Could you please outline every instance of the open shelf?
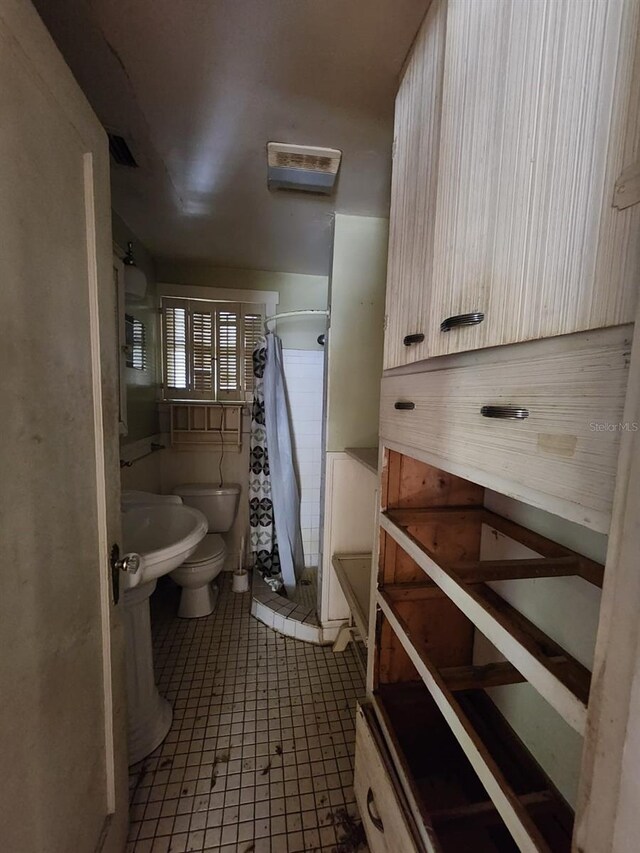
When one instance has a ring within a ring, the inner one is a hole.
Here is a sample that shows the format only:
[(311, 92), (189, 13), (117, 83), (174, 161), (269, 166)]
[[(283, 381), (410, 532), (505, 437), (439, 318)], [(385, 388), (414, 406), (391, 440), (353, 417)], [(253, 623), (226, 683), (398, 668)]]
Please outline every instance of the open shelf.
[(552, 851), (559, 853), (570, 851), (573, 817), (570, 809), (488, 697), (482, 691), (471, 690), (459, 698), (458, 707), (468, 729), (473, 733), (494, 773), (501, 781), (502, 798), (509, 802), (509, 824), (488, 794), (485, 785), (452, 732), (449, 720), (442, 714), (432, 696), (421, 682), (379, 684), (374, 693), (376, 711), (395, 758), (417, 804), (422, 821), (421, 827), (427, 849), (455, 853), (466, 850), (482, 853), (511, 853), (517, 851)]
[[(412, 597), (432, 594), (432, 584), (436, 585), (473, 625), (483, 633), (514, 667), (577, 732), (584, 733), (591, 676), (587, 669), (499, 595), (487, 584), (492, 581), (577, 575), (592, 583), (602, 582), (602, 567), (479, 506), (417, 509), (393, 509), (381, 515), (380, 527), (428, 579), (426, 586), (413, 582), (410, 587), (380, 593), (382, 607), (386, 595)], [(478, 560), (481, 531), (483, 524), (499, 531), (543, 556), (518, 560)], [(382, 544), (385, 552), (384, 587), (389, 583), (392, 551), (385, 537)]]
[(332, 557), (332, 564), (353, 618), (354, 622), (362, 640), (366, 647), (368, 640), (368, 633), (372, 569), (372, 553), (366, 554), (337, 554)]
[[(536, 795), (528, 804), (539, 804), (544, 797), (547, 808), (556, 803), (566, 817), (570, 812), (549, 781), (545, 779), (544, 788), (537, 784), (531, 791), (515, 786), (509, 775), (509, 766), (502, 760), (491, 735), (499, 714), (483, 688), (522, 681), (516, 669), (507, 663), (479, 667), (459, 664), (450, 667), (451, 654), (456, 647), (458, 660), (471, 659), (473, 652), (470, 646), (465, 650), (459, 642), (448, 649), (430, 633), (431, 611), (425, 624), (414, 626), (401, 615), (401, 604), (382, 591), (378, 593), (378, 602), (383, 615), (378, 670), (378, 689), (388, 683), (409, 682), (420, 677), (431, 697), (491, 800), (497, 812), (521, 850), (548, 850), (543, 835), (520, 797), (522, 793)], [(518, 765), (524, 767), (535, 763), (521, 745)], [(503, 744), (517, 737), (511, 732)], [(449, 600), (443, 597), (440, 604), (449, 605)], [(472, 813), (476, 819), (481, 816), (475, 808)], [(511, 731), (503, 720), (503, 731)], [(420, 731), (425, 732), (421, 718)]]

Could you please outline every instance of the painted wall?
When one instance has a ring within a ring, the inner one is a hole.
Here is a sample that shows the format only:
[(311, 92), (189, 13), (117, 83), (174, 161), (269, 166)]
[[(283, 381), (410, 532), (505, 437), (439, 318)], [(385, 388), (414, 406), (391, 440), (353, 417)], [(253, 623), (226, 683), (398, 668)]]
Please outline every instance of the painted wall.
[[(592, 667), (599, 612), (601, 591), (577, 576), (494, 583), (489, 584), (503, 597), (588, 668)], [(557, 712), (527, 683), (492, 689), (489, 693), (493, 700), (571, 805), (576, 803), (582, 748), (582, 737), (566, 724)], [(488, 490), (485, 494), (485, 504), (488, 508), (578, 552), (601, 563), (605, 561), (607, 537), (543, 511)], [(481, 559), (504, 559), (534, 556), (533, 552), (505, 537), (483, 536)], [(480, 633), (476, 632), (474, 659), (478, 663), (500, 660), (501, 656)]]
[(223, 478), (226, 483), (238, 483), (241, 487), (238, 512), (232, 531), (223, 535), (228, 549), (224, 570), (234, 570), (238, 564), (242, 538), (246, 539), (245, 564), (249, 565), (248, 540), (248, 484), (250, 425), (250, 420), (248, 412), (243, 416), (243, 428), (242, 447), (226, 450), (221, 460), (221, 452), (217, 449), (175, 449), (170, 447), (158, 454), (160, 470), (160, 493), (170, 494), (174, 487), (180, 484), (189, 483), (219, 482), (221, 461)]
[[(165, 283), (202, 286), (278, 291), (280, 296), (278, 312), (308, 309), (326, 309), (328, 301), (328, 277), (254, 270), (220, 268), (191, 262), (160, 260), (156, 262), (157, 281)], [(321, 348), (316, 338), (326, 330), (325, 318), (301, 317), (280, 320), (275, 328), (282, 340), (284, 348), (312, 350)]]
[(325, 459), (326, 471), (322, 496), (324, 521), (319, 586), (320, 618), (323, 626), (347, 619), (348, 608), (332, 565), (332, 554), (339, 552), (368, 552), (372, 548), (376, 478), (356, 461), (347, 457), (343, 450), (349, 447), (373, 447), (378, 445), (379, 400), (382, 367), (388, 228), (388, 219), (337, 214), (335, 218), (334, 245), (330, 290), (331, 326), (327, 337), (326, 370)]
[(382, 360), (388, 230), (388, 219), (337, 214), (335, 218), (334, 250), (330, 286), (331, 325), (327, 345), (327, 416), (326, 451), (342, 451), (347, 447), (372, 447), (378, 444), (379, 395)]
[(127, 414), (128, 434), (121, 437), (121, 444), (128, 444), (158, 432), (158, 417), (156, 405), (160, 380), (160, 347), (156, 279), (153, 260), (147, 251), (120, 217), (113, 211), (112, 218), (113, 240), (121, 250), (126, 250), (128, 241), (132, 241), (136, 265), (146, 273), (148, 284), (147, 295), (143, 302), (126, 304), (125, 309), (127, 313), (142, 321), (145, 326), (147, 349), (147, 365), (145, 371), (125, 367), (125, 378), (127, 389)]

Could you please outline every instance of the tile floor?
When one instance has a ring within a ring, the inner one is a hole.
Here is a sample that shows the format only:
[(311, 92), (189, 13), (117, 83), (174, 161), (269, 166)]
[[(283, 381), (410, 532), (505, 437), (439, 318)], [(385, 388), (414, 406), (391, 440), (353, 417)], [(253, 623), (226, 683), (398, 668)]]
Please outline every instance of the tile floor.
[(276, 634), (249, 615), (251, 593), (239, 595), (231, 591), (230, 576), (223, 574), (218, 609), (210, 618), (182, 621), (175, 616), (179, 591), (168, 580), (151, 599), (156, 673), (159, 689), (174, 705), (173, 725), (164, 743), (148, 758), (131, 768), (131, 829), (127, 851), (138, 853), (182, 853), (186, 851), (219, 851), (223, 853), (291, 853), (308, 850), (344, 853), (367, 850), (353, 797), (354, 725), (355, 702), (365, 692), (358, 665), (350, 648), (343, 654)]

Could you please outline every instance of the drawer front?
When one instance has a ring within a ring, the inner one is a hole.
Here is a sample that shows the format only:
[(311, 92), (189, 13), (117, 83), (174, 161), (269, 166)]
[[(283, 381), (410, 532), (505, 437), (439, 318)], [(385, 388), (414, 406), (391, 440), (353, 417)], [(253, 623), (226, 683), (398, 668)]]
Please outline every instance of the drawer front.
[(366, 711), (358, 705), (356, 724), (356, 748), (354, 782), (354, 791), (370, 850), (374, 853), (415, 853), (423, 848), (417, 846), (388, 768), (390, 762), (370, 705)]
[(380, 435), (385, 444), (412, 447), (428, 462), (601, 532), (608, 532), (621, 428), (636, 428), (622, 423), (632, 327), (621, 328), (499, 348), (473, 357), (459, 357), (455, 367), (386, 378), (382, 382)]

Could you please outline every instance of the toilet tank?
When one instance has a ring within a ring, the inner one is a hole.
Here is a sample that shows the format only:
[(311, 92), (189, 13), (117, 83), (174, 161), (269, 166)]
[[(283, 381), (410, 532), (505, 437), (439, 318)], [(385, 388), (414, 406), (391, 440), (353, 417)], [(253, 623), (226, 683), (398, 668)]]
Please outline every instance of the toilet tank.
[(236, 516), (240, 492), (240, 486), (236, 484), (191, 483), (176, 486), (173, 490), (173, 494), (182, 498), (183, 503), (199, 510), (204, 514), (208, 521), (210, 533), (224, 533), (231, 529)]

